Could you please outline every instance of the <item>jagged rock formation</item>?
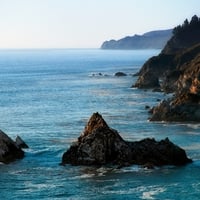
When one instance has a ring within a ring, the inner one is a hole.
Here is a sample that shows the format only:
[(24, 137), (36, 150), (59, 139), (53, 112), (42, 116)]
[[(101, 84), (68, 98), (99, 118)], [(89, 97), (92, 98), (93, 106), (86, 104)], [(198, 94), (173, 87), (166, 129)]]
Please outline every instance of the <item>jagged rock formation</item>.
[(130, 36), (123, 38), (119, 40), (114, 40), (106, 41), (101, 45), (101, 49), (162, 49), (172, 35), (172, 29), (168, 29), (170, 30), (166, 30), (154, 31), (148, 32), (142, 35), (138, 35)]
[(24, 157), (24, 151), (9, 137), (2, 131), (0, 129), (0, 162), (7, 164), (14, 161), (18, 159), (20, 159)]
[(192, 161), (187, 158), (185, 151), (179, 147), (175, 145), (167, 138), (158, 142), (153, 139), (148, 138), (137, 142), (129, 142), (124, 140), (115, 129), (110, 128), (99, 113), (94, 113), (87, 124), (84, 131), (75, 143), (73, 143), (69, 149), (63, 154), (62, 160), (62, 164), (83, 165), (100, 165), (111, 164), (121, 166), (119, 167), (135, 164), (149, 166), (176, 165), (183, 165)]

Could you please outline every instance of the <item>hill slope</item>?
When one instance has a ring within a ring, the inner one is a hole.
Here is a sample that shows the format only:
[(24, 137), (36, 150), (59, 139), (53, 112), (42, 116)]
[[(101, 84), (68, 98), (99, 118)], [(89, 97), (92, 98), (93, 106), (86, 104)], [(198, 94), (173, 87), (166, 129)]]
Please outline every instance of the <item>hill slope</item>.
[(101, 49), (162, 49), (170, 38), (171, 38), (172, 34), (172, 29), (167, 29), (169, 30), (161, 30), (148, 32), (142, 35), (138, 35), (130, 36), (125, 37), (119, 40), (114, 40), (106, 41), (101, 45)]

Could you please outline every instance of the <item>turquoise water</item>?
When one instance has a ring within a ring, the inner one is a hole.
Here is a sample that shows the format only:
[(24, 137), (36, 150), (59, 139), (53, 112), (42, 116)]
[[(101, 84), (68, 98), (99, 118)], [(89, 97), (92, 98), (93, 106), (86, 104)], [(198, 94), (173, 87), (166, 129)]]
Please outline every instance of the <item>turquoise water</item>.
[[(193, 199), (200, 199), (200, 124), (158, 123), (148, 122), (148, 112), (144, 109), (146, 104), (152, 106), (157, 104), (157, 99), (165, 98), (163, 94), (129, 88), (137, 79), (131, 75), (136, 72), (148, 58), (159, 53), (159, 50), (131, 51), (120, 51), (89, 49), (65, 49), (61, 50), (0, 50), (0, 128), (13, 138), (20, 135), (30, 147), (26, 152), (24, 159), (8, 165), (0, 165), (0, 187), (1, 199), (123, 199), (162, 199), (166, 200)], [(62, 154), (81, 133), (87, 121), (92, 114), (97, 111), (102, 114), (106, 121), (112, 128), (117, 129), (125, 140), (139, 140), (146, 137), (154, 137), (159, 140), (166, 137), (186, 150), (188, 156), (194, 160), (192, 164), (182, 167), (168, 166), (151, 170), (135, 166), (119, 169), (115, 169), (110, 166), (106, 166), (98, 168), (94, 167), (60, 166)], [(129, 75), (125, 77), (115, 77), (114, 73), (122, 71)]]

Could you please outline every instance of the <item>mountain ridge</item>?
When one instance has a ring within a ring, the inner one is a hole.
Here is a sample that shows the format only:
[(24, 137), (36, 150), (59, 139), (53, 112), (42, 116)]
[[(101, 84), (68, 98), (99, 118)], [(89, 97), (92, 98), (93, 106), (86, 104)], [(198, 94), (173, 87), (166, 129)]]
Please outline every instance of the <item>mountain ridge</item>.
[(127, 36), (122, 38), (118, 40), (111, 39), (111, 40), (103, 42), (103, 43), (100, 48), (103, 49), (162, 49), (170, 38), (171, 38), (172, 34), (172, 29), (168, 29), (164, 30), (155, 30), (147, 32), (141, 35), (136, 34), (132, 36)]

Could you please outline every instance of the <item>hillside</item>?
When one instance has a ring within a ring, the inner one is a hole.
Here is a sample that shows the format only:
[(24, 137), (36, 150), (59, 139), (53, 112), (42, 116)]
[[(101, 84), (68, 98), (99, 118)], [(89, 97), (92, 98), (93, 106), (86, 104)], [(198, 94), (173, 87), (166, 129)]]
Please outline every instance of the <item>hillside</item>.
[(114, 40), (106, 41), (101, 45), (101, 49), (162, 49), (170, 38), (171, 38), (172, 34), (172, 29), (167, 29), (169, 30), (161, 30), (148, 32), (141, 35), (128, 36), (118, 40)]

